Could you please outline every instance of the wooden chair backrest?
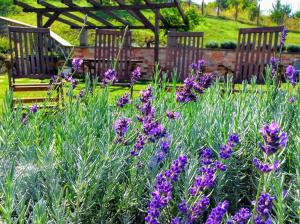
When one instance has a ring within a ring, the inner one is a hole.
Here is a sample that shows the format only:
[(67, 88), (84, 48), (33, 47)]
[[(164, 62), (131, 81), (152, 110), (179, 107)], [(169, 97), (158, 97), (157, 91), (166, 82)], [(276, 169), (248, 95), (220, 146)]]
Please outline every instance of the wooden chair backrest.
[(108, 30), (98, 29), (96, 30), (95, 45), (95, 74), (101, 79), (102, 75), (109, 69), (113, 69), (113, 65), (116, 61), (116, 67), (117, 77), (118, 81), (130, 81), (130, 73), (131, 65), (130, 61), (131, 57), (131, 32), (126, 30), (126, 33), (123, 31)]
[(244, 28), (239, 30), (238, 41), (236, 52), (236, 59), (234, 79), (234, 83), (240, 83), (244, 80), (250, 81), (253, 75), (257, 76), (257, 81), (262, 84), (263, 80), (263, 75), (266, 64), (269, 64), (272, 56), (279, 50), (280, 44), (280, 34), (284, 28), (282, 25), (277, 27), (272, 27), (250, 28)]
[(10, 75), (13, 80), (17, 78), (48, 78), (55, 74), (57, 70), (56, 70), (54, 50), (54, 45), (53, 41), (50, 36), (50, 30), (43, 28), (37, 28), (17, 27), (9, 26), (8, 29), (10, 43), (11, 63), (11, 70)]
[(190, 67), (193, 62), (197, 62), (198, 60), (202, 59), (203, 55), (203, 50), (204, 32), (182, 32), (170, 31), (168, 34), (168, 41), (166, 61), (169, 77), (175, 68), (177, 71), (177, 80), (183, 81), (187, 76), (188, 78), (191, 67)]

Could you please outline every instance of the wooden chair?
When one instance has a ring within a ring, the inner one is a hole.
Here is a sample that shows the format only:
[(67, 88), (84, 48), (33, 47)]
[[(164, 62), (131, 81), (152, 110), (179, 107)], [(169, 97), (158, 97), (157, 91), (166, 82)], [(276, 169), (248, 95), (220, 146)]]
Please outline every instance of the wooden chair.
[(188, 76), (191, 69), (191, 64), (198, 61), (198, 60), (202, 59), (203, 55), (203, 50), (204, 32), (183, 32), (169, 31), (168, 36), (167, 56), (166, 60), (167, 70), (169, 78), (171, 78), (171, 74), (175, 68), (177, 71), (177, 80), (182, 81)]
[(236, 51), (236, 61), (233, 79), (234, 83), (240, 83), (245, 80), (250, 81), (254, 74), (257, 78), (257, 83), (263, 83), (264, 81), (263, 75), (266, 64), (269, 64), (272, 56), (279, 50), (280, 44), (280, 34), (284, 28), (282, 25), (277, 27), (272, 27), (250, 28), (244, 28), (239, 30), (238, 39), (238, 43)]
[(95, 75), (101, 80), (104, 73), (109, 69), (113, 68), (114, 63), (116, 63), (116, 67), (115, 67), (117, 74), (118, 83), (115, 83), (115, 85), (121, 85), (119, 86), (125, 85), (129, 86), (130, 79), (131, 75), (131, 32), (126, 30), (126, 33), (123, 31), (108, 30), (98, 29), (96, 31), (94, 55), (95, 60), (94, 65)]
[[(46, 96), (48, 97), (30, 98), (19, 98), (17, 99), (13, 98), (13, 106), (16, 101), (24, 103), (35, 103), (48, 101), (55, 102), (57, 107), (59, 105), (61, 96), (61, 102), (63, 102), (63, 92), (61, 83), (55, 83), (50, 87), (49, 83), (45, 84), (33, 82), (33, 79), (49, 79), (58, 72), (55, 65), (56, 61), (53, 49), (53, 42), (50, 37), (50, 30), (43, 28), (30, 28), (9, 26), (8, 31), (10, 46), (10, 51), (11, 57), (9, 65), (9, 87), (13, 93), (16, 92), (45, 91), (49, 91), (52, 89), (56, 89), (56, 97)], [(17, 81), (21, 79), (26, 79), (27, 84), (21, 84)]]

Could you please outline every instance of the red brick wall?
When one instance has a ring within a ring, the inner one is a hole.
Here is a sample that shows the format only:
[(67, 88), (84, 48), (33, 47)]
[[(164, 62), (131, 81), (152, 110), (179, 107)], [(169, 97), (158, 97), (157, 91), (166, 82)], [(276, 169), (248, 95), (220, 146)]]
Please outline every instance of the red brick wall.
[[(235, 60), (236, 55), (234, 50), (207, 49), (204, 49), (204, 58), (207, 64), (207, 72), (218, 71), (218, 66), (223, 65), (227, 67), (232, 70), (234, 70)], [(141, 64), (142, 70), (144, 74), (143, 79), (151, 79), (154, 68), (154, 48), (133, 48), (132, 55), (133, 58), (138, 59), (143, 61), (143, 64)], [(74, 53), (74, 57), (79, 57), (94, 58), (94, 49), (91, 47), (76, 47)], [(285, 65), (292, 64), (295, 59), (300, 59), (300, 54), (284, 53), (282, 55), (282, 63)], [(162, 48), (159, 52), (160, 63), (161, 67), (165, 65), (166, 57), (166, 49)]]

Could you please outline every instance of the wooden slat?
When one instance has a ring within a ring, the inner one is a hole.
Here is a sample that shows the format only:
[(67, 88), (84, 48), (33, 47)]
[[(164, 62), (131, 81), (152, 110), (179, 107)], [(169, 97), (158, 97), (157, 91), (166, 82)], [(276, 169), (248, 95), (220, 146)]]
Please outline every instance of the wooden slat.
[(19, 98), (13, 99), (13, 102), (14, 104), (19, 103), (33, 103), (46, 102), (50, 101), (48, 102), (58, 102), (59, 100), (59, 98), (45, 98), (39, 97), (41, 98)]
[[(101, 78), (101, 75), (109, 69), (112, 68), (114, 62), (117, 58), (118, 52), (120, 51), (119, 59), (117, 62), (116, 70), (117, 74), (117, 79), (121, 81), (129, 80), (130, 74), (131, 43), (131, 32), (128, 30), (125, 36), (123, 31), (103, 30), (98, 30), (97, 28), (96, 32), (95, 53), (95, 62), (96, 67), (95, 74)], [(122, 47), (121, 44), (122, 40), (124, 35), (124, 45)]]
[(166, 64), (170, 75), (174, 68), (178, 69), (177, 70), (178, 80), (183, 80), (189, 75), (190, 65), (193, 62), (202, 58), (202, 53), (204, 32), (180, 32), (170, 31), (168, 34), (167, 60)]
[[(252, 75), (256, 75), (258, 82), (262, 83), (264, 68), (265, 64), (269, 63), (272, 55), (277, 49), (278, 44), (279, 34), (283, 29), (284, 27), (280, 26), (278, 27), (268, 27), (252, 28), (248, 28), (240, 29), (238, 39), (238, 45), (236, 53), (235, 77), (235, 81), (240, 82), (244, 80), (250, 81)], [(250, 39), (252, 35), (252, 41)], [(245, 37), (247, 38), (245, 42)], [(245, 53), (245, 58), (243, 57)], [(266, 47), (268, 44), (268, 48)]]

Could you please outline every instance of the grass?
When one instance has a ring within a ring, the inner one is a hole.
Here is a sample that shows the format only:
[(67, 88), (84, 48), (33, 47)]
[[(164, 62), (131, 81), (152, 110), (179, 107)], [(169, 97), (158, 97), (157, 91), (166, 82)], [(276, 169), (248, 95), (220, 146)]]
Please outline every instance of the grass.
[[(64, 111), (49, 112), (41, 110), (34, 114), (28, 114), (28, 120), (25, 125), (20, 122), (21, 111), (10, 111), (6, 106), (1, 116), (0, 129), (0, 167), (2, 171), (0, 175), (0, 192), (1, 218), (8, 223), (14, 217), (20, 222), (47, 223), (142, 223), (147, 212), (147, 208), (155, 182), (155, 176), (169, 168), (172, 162), (181, 154), (187, 155), (189, 161), (184, 172), (180, 176), (178, 182), (173, 182), (172, 199), (167, 208), (163, 209), (159, 218), (161, 223), (168, 223), (171, 217), (180, 216), (177, 207), (181, 200), (189, 198), (189, 189), (199, 172), (199, 151), (206, 146), (212, 148), (214, 156), (218, 157), (219, 147), (224, 144), (231, 133), (238, 133), (241, 142), (234, 150), (232, 157), (226, 161), (227, 171), (217, 175), (215, 187), (204, 192), (210, 197), (210, 205), (206, 212), (198, 219), (198, 223), (204, 223), (209, 212), (219, 201), (228, 200), (230, 205), (226, 218), (242, 207), (252, 208), (251, 203), (255, 198), (256, 193), (263, 190), (257, 188), (260, 175), (251, 163), (254, 157), (263, 158), (262, 152), (257, 145), (262, 140), (259, 131), (263, 124), (276, 121), (289, 137), (287, 148), (276, 155), (282, 163), (280, 172), (266, 175), (262, 184), (263, 189), (275, 197), (272, 215), (272, 223), (299, 223), (299, 157), (300, 153), (299, 128), (300, 90), (288, 91), (291, 87), (280, 89), (276, 93), (272, 86), (267, 85), (264, 93), (257, 85), (242, 86), (243, 91), (239, 94), (232, 94), (229, 89), (230, 83), (217, 83), (198, 97), (196, 102), (180, 105), (175, 100), (173, 91), (168, 93), (154, 84), (153, 89), (154, 98), (152, 104), (155, 108), (156, 119), (165, 126), (168, 136), (161, 140), (170, 141), (170, 149), (162, 163), (157, 163), (155, 157), (160, 148), (159, 141), (148, 142), (138, 157), (129, 156), (136, 139), (137, 133), (141, 133), (141, 125), (135, 118), (139, 113), (135, 105), (140, 101), (135, 97), (133, 104), (120, 109), (116, 108), (115, 101), (107, 89), (97, 89), (92, 96), (87, 94), (84, 99), (69, 99)], [(116, 120), (122, 117), (128, 117), (132, 119), (126, 138), (127, 144), (123, 145), (117, 142), (113, 127)], [(165, 116), (166, 110), (177, 111), (181, 114), (179, 121), (170, 121)], [(292, 95), (298, 100), (292, 104), (287, 101)], [(282, 197), (284, 188), (288, 190), (287, 199)], [(188, 203), (194, 202), (192, 197)]]

